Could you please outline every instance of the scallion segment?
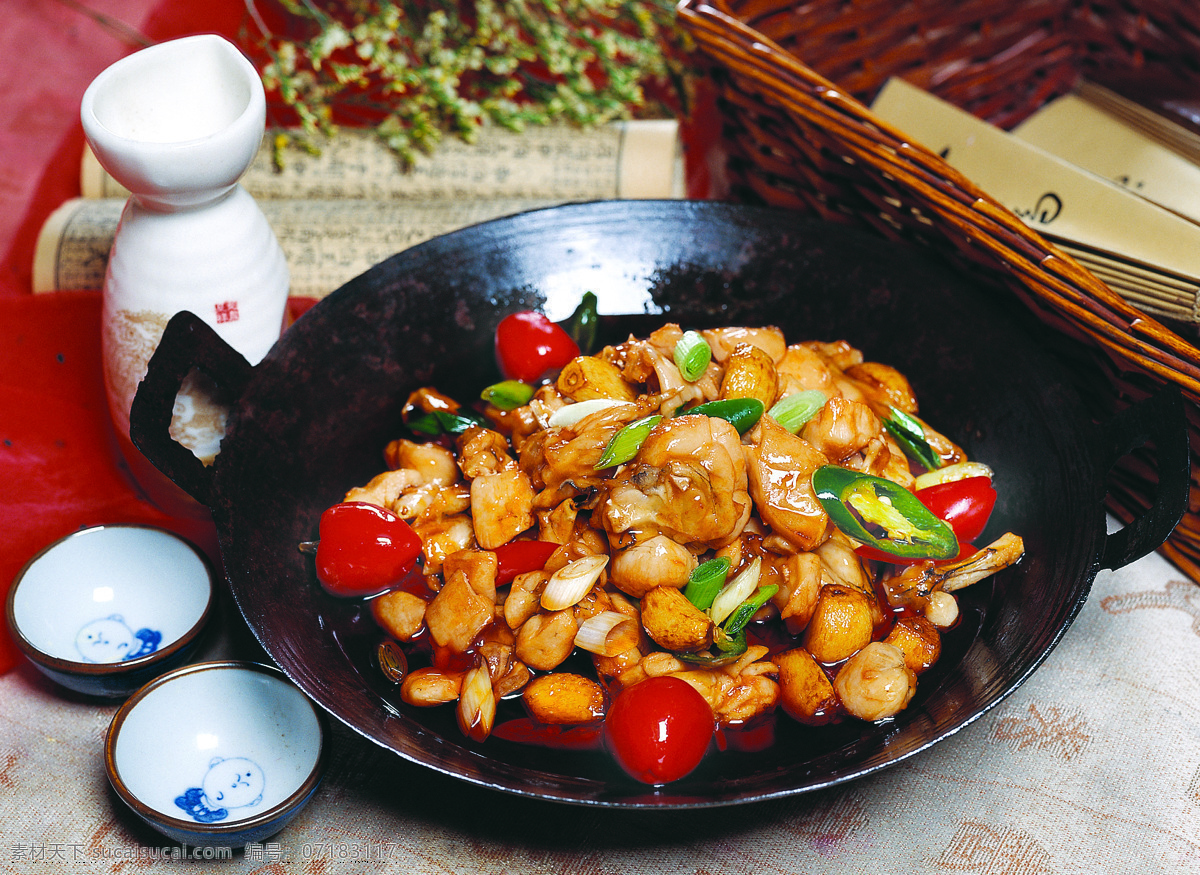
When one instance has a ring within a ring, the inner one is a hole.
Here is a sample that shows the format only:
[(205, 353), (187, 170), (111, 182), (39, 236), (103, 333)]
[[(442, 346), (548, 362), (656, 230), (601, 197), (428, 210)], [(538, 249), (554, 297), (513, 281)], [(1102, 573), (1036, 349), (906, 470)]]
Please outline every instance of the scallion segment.
[(782, 427), (795, 435), (818, 412), (828, 399), (827, 395), (819, 390), (806, 390), (790, 394), (780, 399), (767, 413)]
[(510, 411), (529, 403), (536, 389), (531, 385), (518, 380), (505, 380), (486, 387), (479, 396), (482, 400), (501, 410)]
[(684, 379), (689, 382), (695, 382), (705, 373), (711, 360), (711, 348), (707, 342), (698, 332), (689, 330), (685, 332), (675, 346), (673, 352), (674, 361)]
[(731, 563), (727, 557), (719, 557), (700, 564), (691, 574), (683, 592), (690, 602), (700, 610), (707, 611), (720, 590), (724, 586)]
[(653, 427), (662, 420), (662, 415), (651, 415), (629, 424), (616, 433), (607, 445), (595, 467), (597, 471), (622, 464), (633, 458)]

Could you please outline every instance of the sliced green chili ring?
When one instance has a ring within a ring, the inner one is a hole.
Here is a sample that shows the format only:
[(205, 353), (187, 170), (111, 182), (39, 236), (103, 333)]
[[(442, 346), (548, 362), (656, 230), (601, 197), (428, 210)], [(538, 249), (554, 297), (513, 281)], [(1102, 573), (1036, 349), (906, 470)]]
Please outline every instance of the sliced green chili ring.
[(943, 560), (955, 557), (959, 551), (958, 542), (951, 527), (936, 516), (910, 492), (892, 481), (832, 465), (819, 467), (812, 475), (812, 483), (817, 497), (835, 525), (845, 534), (863, 543), (902, 558)]
[(897, 441), (905, 452), (922, 464), (928, 471), (941, 467), (941, 459), (928, 443), (923, 427), (919, 421), (893, 406), (890, 414), (884, 421), (885, 428)]
[(698, 332), (688, 330), (684, 333), (673, 349), (673, 358), (684, 379), (689, 382), (695, 382), (705, 373), (711, 360), (712, 349), (707, 342)]
[(433, 436), (445, 434), (457, 435), (476, 425), (486, 425), (481, 418), (471, 415), (450, 413), (445, 411), (434, 411), (411, 416), (406, 423), (409, 429), (417, 433)]
[(726, 621), (723, 628), (726, 634), (730, 636), (736, 636), (742, 632), (759, 609), (778, 592), (778, 585), (759, 586), (752, 596), (736, 608), (734, 612)]
[(719, 557), (700, 564), (691, 574), (683, 592), (690, 602), (701, 611), (708, 610), (719, 591), (724, 586), (731, 563), (727, 557)]
[(595, 467), (596, 471), (622, 464), (633, 458), (653, 427), (662, 420), (662, 415), (651, 415), (629, 424), (616, 433), (607, 445)]
[(782, 427), (795, 435), (821, 408), (828, 400), (826, 393), (815, 389), (792, 393), (779, 400), (767, 413)]
[(535, 387), (527, 383), (517, 380), (505, 380), (488, 386), (481, 391), (480, 399), (502, 410), (510, 411), (529, 403), (535, 391)]
[(758, 422), (764, 411), (764, 405), (758, 399), (726, 399), (706, 403), (684, 410), (678, 411), (675, 415), (705, 415), (726, 420), (731, 423), (740, 434), (744, 434)]
[(588, 291), (583, 294), (581, 301), (572, 315), (563, 326), (567, 333), (575, 342), (583, 355), (588, 355), (594, 350), (597, 336), (599, 319), (597, 307), (597, 296), (592, 292)]

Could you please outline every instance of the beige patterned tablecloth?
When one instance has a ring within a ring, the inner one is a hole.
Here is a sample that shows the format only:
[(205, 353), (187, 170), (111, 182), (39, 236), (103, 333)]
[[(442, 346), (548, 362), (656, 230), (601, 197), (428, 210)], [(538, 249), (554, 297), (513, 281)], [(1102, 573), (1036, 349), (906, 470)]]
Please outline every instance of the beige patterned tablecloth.
[[(70, 697), (25, 665), (0, 678), (0, 872), (10, 873), (117, 873), (177, 871), (240, 873), (545, 873), (549, 875), (772, 875), (776, 873), (968, 873), (972, 875), (1028, 875), (1080, 873), (1200, 873), (1200, 590), (1156, 554), (1118, 572), (1101, 572), (1080, 617), (1042, 668), (1009, 699), (958, 734), (899, 766), (842, 787), (777, 802), (662, 815), (605, 811), (554, 805), (479, 790), (404, 762), (341, 727), (335, 730), (331, 770), (310, 806), (275, 839), (216, 861), (170, 859), (184, 852), (148, 829), (117, 800), (106, 783), (101, 757), (103, 738), (115, 707)], [(210, 645), (209, 657), (247, 646), (227, 635)]]

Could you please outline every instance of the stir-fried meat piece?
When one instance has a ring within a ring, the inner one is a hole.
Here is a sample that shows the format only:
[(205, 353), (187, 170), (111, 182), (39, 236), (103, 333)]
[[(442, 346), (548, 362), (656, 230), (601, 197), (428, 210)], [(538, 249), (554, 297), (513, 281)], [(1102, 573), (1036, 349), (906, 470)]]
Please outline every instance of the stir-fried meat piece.
[(785, 355), (775, 364), (780, 397), (806, 390), (818, 390), (832, 396), (838, 392), (837, 383), (838, 371), (825, 359), (805, 345), (794, 345), (787, 347)]
[(457, 440), (458, 452), (458, 464), (464, 476), (469, 480), (483, 475), (496, 473), (515, 467), (516, 463), (509, 453), (509, 446), (507, 438), (498, 432), (477, 426), (472, 426), (463, 432)]
[(441, 572), (444, 558), (457, 551), (465, 549), (474, 545), (474, 527), (469, 515), (464, 513), (451, 516), (422, 517), (414, 521), (413, 529), (421, 538), (423, 545), (423, 570), (428, 579)]
[(384, 456), (388, 467), (392, 469), (408, 469), (415, 472), (422, 483), (447, 486), (457, 482), (459, 475), (459, 468), (453, 452), (435, 443), (417, 443), (404, 439), (398, 439), (391, 442), (385, 447)]
[(565, 661), (574, 649), (574, 640), (579, 627), (573, 611), (568, 609), (535, 614), (523, 623), (517, 633), (515, 653), (521, 661), (534, 670), (550, 671)]
[(526, 474), (520, 469), (512, 468), (504, 471), (477, 476), (471, 482), (470, 491), (471, 511), (476, 539), (482, 548), (490, 550), (507, 543), (519, 534), (533, 526), (536, 521), (533, 512), (535, 493)]
[(903, 652), (893, 645), (876, 641), (868, 644), (850, 657), (834, 679), (834, 686), (841, 704), (850, 714), (866, 721), (875, 721), (893, 716), (905, 707), (916, 692), (916, 675), (906, 666)]
[(872, 402), (882, 407), (891, 406), (911, 415), (917, 414), (917, 402), (910, 384), (906, 377), (893, 367), (881, 363), (865, 362), (845, 369), (845, 375), (858, 383), (863, 393)]
[(765, 658), (768, 652), (766, 646), (751, 647), (737, 663), (723, 668), (711, 669), (693, 668), (671, 674), (689, 683), (708, 701), (719, 723), (723, 725), (740, 724), (773, 710), (779, 701), (780, 688), (774, 677), (777, 672), (777, 666)]
[(426, 609), (425, 621), (431, 636), (436, 644), (460, 653), (467, 651), (479, 634), (494, 618), (496, 562), (495, 554), (483, 551), (461, 551), (445, 558), (445, 583)]
[(874, 440), (878, 440), (883, 432), (882, 420), (865, 404), (838, 396), (830, 398), (800, 432), (801, 437), (834, 463), (840, 463), (854, 454), (861, 452)]
[(891, 605), (925, 612), (930, 594), (940, 591), (950, 593), (980, 581), (1018, 562), (1024, 553), (1023, 539), (1012, 533), (1006, 533), (986, 547), (964, 559), (939, 565), (927, 560), (910, 566), (900, 573), (883, 579), (884, 589)]
[(545, 485), (538, 502), (539, 507), (555, 506), (565, 499), (577, 496), (598, 488), (605, 478), (605, 474), (595, 469), (609, 441), (620, 429), (649, 412), (643, 406), (630, 404), (611, 407), (589, 415), (573, 425), (549, 431), (545, 440), (540, 447), (540, 468), (537, 459), (522, 457), (522, 466), (535, 482), (539, 481)]
[(813, 471), (828, 462), (823, 455), (804, 440), (782, 428), (769, 417), (764, 417), (749, 434), (751, 442), (743, 448), (749, 471), (749, 488), (760, 517), (774, 532), (798, 550), (809, 550), (824, 540), (829, 523), (828, 516), (816, 497), (811, 481)]
[(820, 558), (815, 553), (805, 552), (781, 556), (770, 554), (764, 556), (760, 585), (776, 585), (778, 589), (772, 600), (786, 626), (789, 633), (793, 635), (799, 634), (807, 625), (815, 609), (821, 585), (822, 568)]
[(724, 363), (740, 343), (747, 343), (760, 349), (767, 353), (773, 362), (779, 363), (788, 348), (782, 331), (775, 327), (752, 328), (738, 327), (727, 327), (705, 330), (700, 332), (711, 348), (713, 359), (720, 363)]
[(661, 421), (649, 434), (634, 459), (607, 482), (608, 493), (595, 512), (610, 535), (619, 539), (624, 532), (659, 532), (682, 544), (702, 544), (717, 548), (735, 538), (746, 524), (752, 508), (747, 487), (746, 465), (737, 430), (724, 420), (698, 415), (687, 415)]
[(862, 352), (844, 340), (837, 341), (803, 341), (801, 345), (819, 355), (839, 371), (845, 371), (864, 362), (864, 358)]
[(664, 535), (638, 536), (631, 532), (625, 532), (618, 538), (622, 544), (628, 539), (635, 542), (630, 546), (618, 548), (614, 544), (613, 559), (610, 571), (613, 584), (630, 596), (639, 598), (656, 586), (684, 587), (692, 571), (698, 566), (698, 560), (685, 546)]

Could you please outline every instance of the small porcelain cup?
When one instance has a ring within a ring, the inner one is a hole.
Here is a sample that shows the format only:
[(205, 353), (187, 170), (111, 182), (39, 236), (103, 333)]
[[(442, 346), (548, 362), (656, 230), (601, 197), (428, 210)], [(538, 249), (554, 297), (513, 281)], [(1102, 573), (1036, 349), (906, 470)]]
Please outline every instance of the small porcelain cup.
[(237, 848), (267, 839), (281, 830), (307, 804), (323, 777), (328, 726), (324, 714), (275, 668), (248, 662), (228, 661), (199, 663), (175, 670), (149, 683), (123, 704), (112, 720), (105, 742), (105, 767), (114, 791), (140, 818), (172, 840), (192, 846)]
[(191, 657), (214, 610), (215, 588), (213, 569), (204, 554), (188, 541), (164, 529), (135, 525), (106, 525), (79, 530), (51, 544), (32, 558), (18, 574), (9, 590), (5, 618), (17, 646), (34, 665), (54, 681), (76, 692), (108, 698), (127, 696), (153, 678)]

